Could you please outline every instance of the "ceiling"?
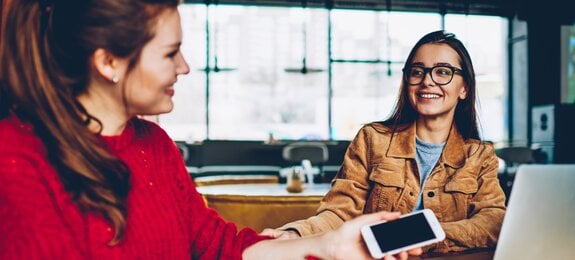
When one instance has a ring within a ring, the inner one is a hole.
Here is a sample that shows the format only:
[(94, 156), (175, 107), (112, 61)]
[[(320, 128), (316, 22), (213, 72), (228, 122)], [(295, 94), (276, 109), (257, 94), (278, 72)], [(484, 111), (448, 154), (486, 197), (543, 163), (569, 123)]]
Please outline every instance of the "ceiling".
[(564, 24), (573, 24), (575, 21), (575, 1), (571, 0), (547, 0), (543, 1), (537, 0), (185, 0), (186, 3), (213, 4), (249, 5), (266, 6), (282, 6), (320, 8), (349, 9), (377, 10), (408, 11), (464, 14), (487, 15), (493, 15), (507, 17), (517, 17), (524, 20), (531, 19), (550, 19), (558, 21)]
[(509, 16), (513, 14), (513, 10), (511, 0), (409, 0), (186, 0), (185, 3), (221, 4), (273, 6), (287, 6), (300, 7), (304, 5), (311, 8), (359, 9), (372, 10), (413, 11), (448, 13), (473, 14), (481, 14), (490, 15)]

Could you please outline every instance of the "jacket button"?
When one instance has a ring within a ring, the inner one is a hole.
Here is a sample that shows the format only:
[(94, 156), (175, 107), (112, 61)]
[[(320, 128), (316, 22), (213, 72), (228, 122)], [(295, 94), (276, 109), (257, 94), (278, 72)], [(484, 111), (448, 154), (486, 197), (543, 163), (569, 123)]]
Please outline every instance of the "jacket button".
[(435, 193), (433, 191), (429, 191), (431, 192), (428, 192), (427, 196), (428, 194), (428, 198), (429, 196), (430, 198), (435, 196)]

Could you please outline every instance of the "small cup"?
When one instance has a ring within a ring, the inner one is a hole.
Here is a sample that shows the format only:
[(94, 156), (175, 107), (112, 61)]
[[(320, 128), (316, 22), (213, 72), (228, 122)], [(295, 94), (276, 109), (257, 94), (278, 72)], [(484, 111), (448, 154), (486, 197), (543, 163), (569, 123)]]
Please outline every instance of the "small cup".
[(305, 177), (304, 176), (303, 169), (300, 168), (302, 167), (294, 167), (292, 173), (288, 176), (287, 181), (286, 190), (291, 193), (299, 193), (303, 191), (303, 182)]

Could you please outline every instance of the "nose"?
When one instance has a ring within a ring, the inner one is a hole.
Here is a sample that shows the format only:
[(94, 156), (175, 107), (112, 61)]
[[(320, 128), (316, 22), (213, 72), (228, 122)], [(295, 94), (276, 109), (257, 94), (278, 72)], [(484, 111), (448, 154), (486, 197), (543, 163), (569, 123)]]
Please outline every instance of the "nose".
[(435, 85), (435, 83), (432, 78), (432, 71), (425, 71), (424, 77), (422, 81), (423, 85), (427, 86), (431, 86)]
[(190, 71), (189, 65), (187, 63), (181, 52), (178, 55), (177, 66), (176, 71), (178, 75), (184, 75), (189, 73)]

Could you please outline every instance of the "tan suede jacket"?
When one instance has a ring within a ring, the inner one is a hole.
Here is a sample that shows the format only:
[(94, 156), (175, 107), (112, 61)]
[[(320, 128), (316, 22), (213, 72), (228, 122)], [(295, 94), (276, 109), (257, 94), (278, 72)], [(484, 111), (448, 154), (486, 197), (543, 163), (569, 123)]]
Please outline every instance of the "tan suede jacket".
[[(363, 127), (349, 146), (341, 168), (332, 182), (332, 187), (322, 200), (316, 216), (284, 225), (281, 229), (294, 228), (303, 236), (337, 228), (344, 222), (365, 213), (384, 211), (399, 211), (403, 214), (411, 212), (414, 208), (421, 189), (416, 160), (415, 124), (404, 131), (396, 133), (392, 136), (385, 133), (386, 127), (378, 123), (373, 123)], [(436, 252), (460, 251), (472, 248), (488, 248), (496, 245), (505, 212), (505, 197), (497, 178), (498, 161), (492, 145), (475, 140), (465, 140), (453, 126), (439, 161), (430, 174), (423, 190), (423, 205), (435, 213), (446, 233), (446, 240), (423, 249)]]

